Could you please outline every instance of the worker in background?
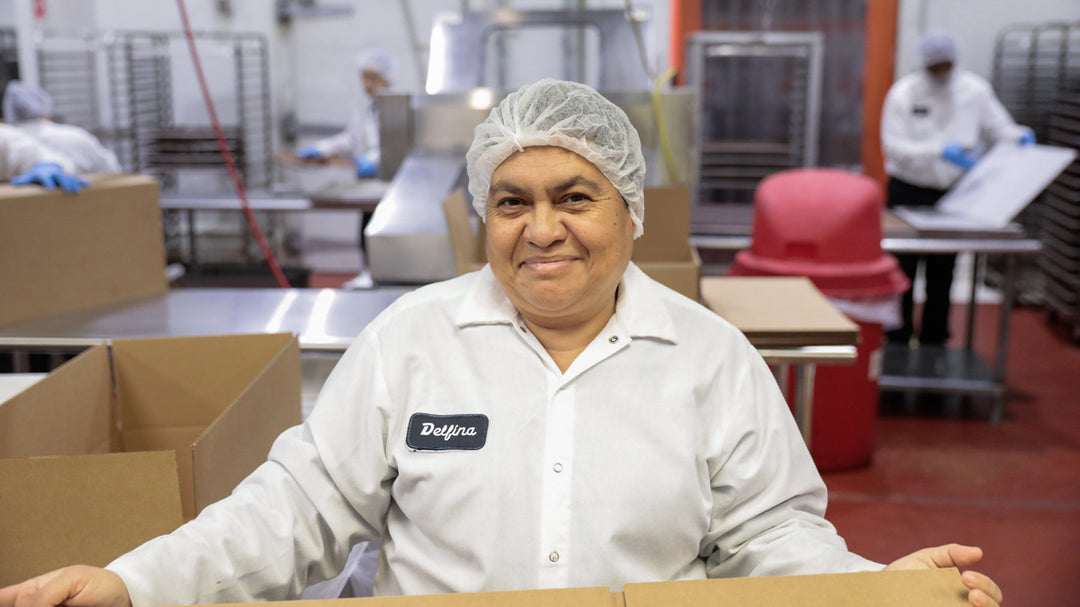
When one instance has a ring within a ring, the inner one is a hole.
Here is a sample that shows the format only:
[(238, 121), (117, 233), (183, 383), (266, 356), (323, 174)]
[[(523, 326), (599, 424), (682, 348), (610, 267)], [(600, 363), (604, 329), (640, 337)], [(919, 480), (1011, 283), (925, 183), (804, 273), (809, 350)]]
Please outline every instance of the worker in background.
[(88, 183), (73, 174), (74, 170), (72, 162), (61, 154), (44, 146), (30, 136), (15, 127), (5, 124), (0, 124), (0, 182), (9, 182), (15, 185), (37, 184), (49, 189), (59, 188), (65, 192), (78, 193)]
[[(888, 181), (887, 206), (933, 206), (964, 173), (975, 165), (982, 151), (999, 142), (1031, 144), (1036, 140), (1031, 129), (1017, 125), (997, 98), (987, 80), (957, 66), (957, 42), (949, 32), (931, 30), (919, 42), (920, 69), (898, 80), (887, 94), (882, 116), (881, 137)], [(918, 340), (919, 345), (944, 345), (949, 336), (948, 319), (956, 254), (898, 255), (899, 264), (913, 285), (919, 263), (923, 262), (926, 294)], [(902, 298), (902, 326), (887, 333), (889, 342), (908, 345), (916, 335), (913, 324), (913, 293), (910, 287)]]
[[(545, 79), (509, 94), (476, 129), (465, 161), (474, 207), (485, 221), (489, 264), (482, 270), (407, 293), (385, 310), (359, 335), (330, 375), (307, 422), (281, 433), (265, 462), (224, 499), (205, 508), (193, 521), (118, 558), (105, 569), (73, 566), (0, 590), (0, 606), (146, 607), (287, 599), (341, 569), (354, 543), (383, 539), (374, 594), (387, 595), (606, 586), (617, 590), (633, 582), (971, 566), (982, 558), (981, 549), (953, 544), (920, 550), (884, 566), (852, 553), (825, 517), (826, 490), (769, 367), (743, 334), (720, 317), (649, 277), (631, 261), (634, 239), (643, 234), (645, 163), (638, 134), (622, 110), (583, 84)], [(987, 576), (968, 570), (961, 575), (971, 606), (998, 607), (1001, 589)]]
[(42, 89), (13, 79), (6, 85), (3, 101), (4, 119), (49, 148), (58, 151), (71, 160), (75, 172), (80, 174), (97, 173), (120, 173), (121, 168), (116, 156), (112, 151), (105, 148), (96, 137), (80, 127), (57, 123), (52, 120), (53, 101), (50, 95)]
[[(374, 50), (363, 53), (357, 57), (356, 66), (365, 96), (342, 132), (298, 150), (297, 155), (303, 160), (317, 160), (338, 157), (351, 159), (358, 178), (375, 178), (378, 172), (380, 157), (378, 110), (375, 99), (379, 93), (389, 88), (392, 80), (392, 62), (389, 56), (381, 51)], [(365, 211), (361, 216), (358, 237), (360, 250), (366, 261), (367, 257), (365, 230), (373, 214)]]
[(390, 87), (392, 72), (392, 65), (389, 56), (379, 51), (371, 51), (358, 56), (356, 65), (366, 97), (352, 115), (344, 131), (336, 135), (319, 141), (312, 145), (298, 149), (297, 154), (300, 158), (312, 160), (336, 157), (348, 158), (353, 161), (357, 176), (363, 178), (375, 177), (378, 171), (380, 156), (378, 120), (378, 113), (375, 101), (376, 95)]

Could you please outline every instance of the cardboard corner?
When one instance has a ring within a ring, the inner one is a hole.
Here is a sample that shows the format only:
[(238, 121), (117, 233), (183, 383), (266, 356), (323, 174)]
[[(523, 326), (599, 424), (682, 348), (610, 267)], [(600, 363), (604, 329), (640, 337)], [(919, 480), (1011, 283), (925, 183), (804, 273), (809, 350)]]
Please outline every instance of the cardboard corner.
[(0, 458), (20, 458), (40, 456), (78, 455), (108, 452), (117, 446), (116, 426), (108, 346), (102, 345), (90, 348), (54, 370), (50, 375), (0, 405)]
[(486, 263), (485, 258), (482, 231), (480, 235), (473, 231), (472, 221), (463, 188), (457, 188), (442, 202), (443, 210), (446, 220), (457, 272), (460, 275), (481, 268)]
[(4, 495), (0, 502), (0, 588), (69, 564), (103, 566), (150, 538), (171, 532), (182, 523), (175, 454), (163, 452), (121, 453), (63, 457), (38, 457), (23, 459), (0, 459), (0, 484)]
[(219, 415), (191, 445), (193, 477), (192, 511), (185, 512), (185, 516), (194, 516), (208, 505), (229, 495), (239, 482), (266, 461), (271, 446), (281, 432), (302, 422), (302, 408), (300, 354), (298, 340), (290, 335), (288, 340), (281, 344), (275, 356), (232, 404)]
[[(274, 438), (287, 427), (298, 423), (301, 412), (299, 346), (292, 334), (253, 334), (241, 335), (131, 339), (115, 340), (112, 344), (124, 450), (167, 449), (177, 453), (184, 516), (192, 519), (204, 506), (227, 495), (236, 483), (263, 461)], [(196, 463), (196, 445), (200, 443), (206, 452)], [(196, 498), (198, 484), (204, 484), (202, 500)], [(206, 438), (207, 430), (220, 423), (221, 427)], [(238, 401), (243, 403), (234, 413), (229, 411)]]

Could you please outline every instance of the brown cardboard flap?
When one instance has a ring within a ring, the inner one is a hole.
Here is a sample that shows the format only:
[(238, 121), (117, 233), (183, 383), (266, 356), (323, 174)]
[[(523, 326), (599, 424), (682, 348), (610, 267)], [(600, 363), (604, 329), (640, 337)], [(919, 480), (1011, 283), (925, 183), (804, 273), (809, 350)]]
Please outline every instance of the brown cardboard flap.
[[(289, 607), (612, 607), (611, 591), (606, 587), (590, 587), (588, 588), (550, 589), (523, 591), (505, 591), (474, 593), (453, 593), (443, 594), (343, 599), (287, 601)], [(238, 607), (244, 604), (234, 604), (227, 607)]]
[(227, 496), (240, 481), (265, 461), (271, 445), (283, 429), (299, 424), (302, 420), (301, 378), (299, 348), (297, 340), (289, 335), (288, 341), (280, 347), (275, 357), (232, 405), (207, 428), (192, 446), (192, 463), (194, 478), (194, 511), (185, 510), (185, 515), (195, 515), (208, 505)]
[(68, 194), (35, 186), (0, 185), (0, 260), (0, 286), (0, 323), (30, 319), (166, 292), (167, 284), (164, 273), (165, 259), (157, 181), (151, 177), (132, 175), (93, 176), (91, 185), (78, 194)]
[(164, 427), (207, 426), (233, 401), (292, 338), (289, 334), (250, 335), (117, 340), (112, 343), (123, 429)]
[(684, 257), (678, 260), (662, 261), (643, 261), (635, 262), (642, 271), (655, 280), (696, 301), (701, 301), (701, 263), (699, 255), (696, 249), (687, 249)]
[(446, 219), (457, 271), (459, 275), (481, 268), (486, 262), (485, 246), (482, 237), (473, 231), (470, 213), (463, 188), (458, 188), (442, 201), (443, 209)]
[(697, 605), (713, 607), (792, 607), (861, 607), (871, 605), (875, 607), (961, 607), (968, 605), (966, 589), (956, 568), (949, 569), (871, 572), (821, 575), (744, 578), (637, 584), (627, 584), (624, 588), (626, 607), (668, 607), (678, 605)]
[(128, 452), (147, 451), (167, 451), (175, 454), (177, 473), (179, 480), (180, 498), (185, 518), (193, 518), (194, 505), (193, 480), (193, 473), (191, 461), (191, 444), (203, 430), (204, 426), (186, 426), (188, 427), (129, 429), (123, 431), (122, 438), (123, 449)]
[(97, 346), (86, 351), (53, 371), (49, 377), (37, 383), (0, 405), (0, 457), (25, 457), (55, 455), (76, 455), (108, 452), (113, 445), (114, 418), (109, 354), (106, 346)]
[(645, 214), (643, 235), (635, 241), (632, 258), (635, 263), (649, 261), (686, 260), (689, 251), (690, 213), (690, 196), (689, 187), (682, 185), (654, 187), (645, 187)]
[(101, 566), (149, 539), (172, 531), (182, 523), (175, 460), (172, 452), (157, 452), (0, 460), (0, 588), (63, 566), (78, 563)]
[(807, 277), (706, 277), (701, 280), (702, 298), (708, 307), (740, 329), (755, 346), (854, 345), (858, 338), (858, 325), (833, 306)]

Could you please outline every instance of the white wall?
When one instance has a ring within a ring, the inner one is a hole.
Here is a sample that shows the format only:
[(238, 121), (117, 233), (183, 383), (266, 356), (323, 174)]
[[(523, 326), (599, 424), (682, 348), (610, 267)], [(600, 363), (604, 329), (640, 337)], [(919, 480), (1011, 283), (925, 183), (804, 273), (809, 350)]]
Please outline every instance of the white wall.
[(968, 69), (987, 78), (991, 75), (995, 38), (1003, 27), (1018, 24), (1036, 24), (1051, 21), (1080, 22), (1080, 1), (1074, 0), (901, 0), (896, 67), (898, 77), (917, 68), (917, 41), (925, 29), (943, 28), (952, 31), (957, 37), (959, 44), (960, 63)]
[[(458, 10), (466, 3), (471, 10), (490, 10), (502, 5), (520, 9), (559, 9), (583, 4), (589, 8), (625, 8), (625, 0), (493, 0), (407, 0), (317, 0), (320, 6), (351, 6), (351, 16), (296, 19), (289, 26), (276, 23), (275, 3), (269, 0), (231, 0), (232, 16), (218, 10), (218, 0), (184, 0), (194, 30), (209, 31), (259, 32), (270, 41), (270, 81), (276, 119), (293, 112), (302, 124), (344, 125), (361, 93), (354, 62), (357, 55), (366, 49), (381, 48), (396, 59), (394, 89), (413, 92), (422, 90), (426, 57), (421, 50), (420, 65), (414, 53), (405, 4), (413, 17), (412, 30), (420, 44), (426, 47), (436, 13), (446, 10)], [(176, 0), (49, 0), (45, 19), (32, 16), (30, 0), (0, 0), (0, 12), (10, 11), (20, 33), (20, 55), (26, 80), (37, 81), (32, 32), (38, 28), (64, 29), (75, 28), (180, 32), (181, 26)], [(668, 44), (668, 0), (634, 0), (633, 5), (650, 8), (654, 17), (648, 34), (655, 67), (666, 67)], [(174, 88), (178, 122), (205, 111), (189, 68), (184, 67)], [(214, 57), (203, 57), (217, 102), (227, 114), (231, 101), (223, 91), (231, 90), (224, 71), (214, 67)], [(519, 53), (517, 69), (526, 70), (537, 57)], [(174, 51), (174, 62), (178, 67), (187, 57)]]

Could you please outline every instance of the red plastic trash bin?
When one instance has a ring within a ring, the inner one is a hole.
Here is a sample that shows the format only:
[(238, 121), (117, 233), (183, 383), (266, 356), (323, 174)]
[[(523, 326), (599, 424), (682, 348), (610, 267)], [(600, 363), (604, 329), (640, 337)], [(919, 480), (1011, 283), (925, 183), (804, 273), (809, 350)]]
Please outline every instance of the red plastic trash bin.
[[(738, 252), (727, 274), (733, 275), (776, 276), (807, 276), (828, 298), (854, 301), (879, 300), (905, 291), (909, 283), (894, 257), (881, 250), (881, 220), (884, 201), (880, 186), (868, 177), (835, 169), (797, 169), (780, 172), (763, 180), (755, 193), (751, 248)], [(867, 464), (871, 460), (878, 403), (877, 381), (880, 371), (882, 324), (848, 314), (861, 328), (856, 363), (850, 366), (820, 366), (816, 369), (809, 449), (819, 469), (828, 470), (851, 468)]]

